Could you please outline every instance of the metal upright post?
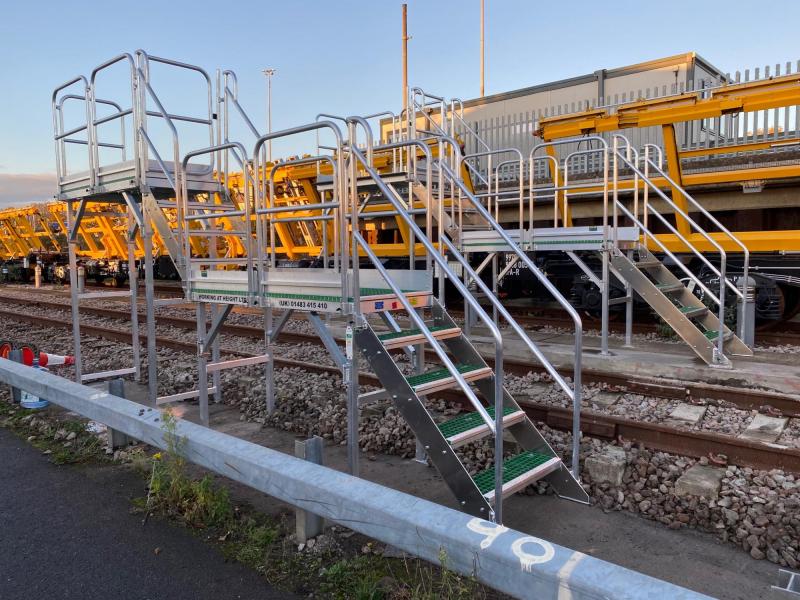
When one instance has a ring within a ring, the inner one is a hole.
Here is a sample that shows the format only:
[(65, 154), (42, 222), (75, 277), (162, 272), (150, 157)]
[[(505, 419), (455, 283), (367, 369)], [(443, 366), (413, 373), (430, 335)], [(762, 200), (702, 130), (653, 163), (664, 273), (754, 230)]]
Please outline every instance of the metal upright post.
[(76, 255), (78, 242), (77, 237), (72, 235), (74, 230), (78, 230), (79, 224), (76, 220), (76, 216), (73, 203), (67, 202), (67, 211), (68, 248), (69, 268), (69, 273), (71, 297), (71, 308), (73, 339), (73, 350), (75, 374), (76, 383), (81, 383), (82, 363), (80, 333), (79, 297), (77, 257)]
[[(124, 447), (135, 441), (124, 433), (111, 427), (107, 427), (107, 439), (109, 447), (112, 451), (118, 448)], [(123, 378), (119, 378), (108, 381), (108, 390), (109, 394), (122, 398), (126, 398), (124, 382)]]
[[(425, 365), (425, 343), (415, 346), (415, 351), (413, 356), (414, 364), (414, 373), (417, 375), (424, 373)], [(415, 461), (428, 465), (427, 455), (423, 443), (416, 437), (415, 444)], [(423, 309), (419, 309), (418, 312), (421, 318), (423, 317)]]
[(354, 329), (358, 324), (352, 320), (348, 325), (346, 337), (346, 357), (345, 370), (347, 393), (347, 434), (348, 464), (350, 475), (359, 476), (359, 428), (360, 413), (358, 399), (359, 392), (358, 373), (358, 363)]
[[(215, 403), (222, 403), (221, 375), (220, 371), (216, 370), (212, 374), (212, 385), (214, 388), (214, 399)], [(212, 362), (220, 362), (220, 344), (219, 335), (216, 335), (212, 343), (211, 350), (211, 358)], [(212, 304), (210, 308), (210, 315), (212, 323), (215, 322), (219, 311), (216, 304)]]
[(208, 385), (207, 360), (206, 355), (205, 340), (207, 331), (206, 312), (206, 307), (204, 302), (198, 302), (196, 311), (197, 319), (197, 332), (198, 340), (197, 344), (198, 362), (198, 386), (200, 414), (201, 423), (205, 426), (209, 426)]
[(270, 358), (265, 365), (265, 381), (266, 403), (267, 415), (271, 416), (275, 410), (274, 373), (273, 360), (272, 340), (273, 336), (273, 313), (271, 305), (264, 308), (264, 320), (266, 353)]
[[(626, 320), (625, 339), (624, 348), (632, 348), (632, 327), (633, 305), (633, 288), (629, 281), (624, 280), (626, 294), (625, 298), (626, 302)], [(629, 260), (633, 261), (633, 250), (629, 250), (627, 254)]]
[(144, 216), (142, 230), (142, 239), (144, 250), (145, 290), (146, 318), (148, 377), (148, 401), (151, 406), (156, 406), (158, 388), (157, 383), (157, 362), (156, 335), (153, 260), (153, 233), (152, 224), (149, 218)]
[(743, 291), (743, 297), (739, 303), (738, 319), (739, 329), (739, 335), (742, 340), (751, 350), (755, 344), (754, 328), (755, 322), (755, 306), (756, 284), (755, 279), (748, 277), (738, 277)]
[(135, 369), (134, 378), (137, 382), (141, 382), (141, 365), (138, 312), (138, 273), (136, 268), (135, 251), (135, 228), (133, 224), (133, 215), (129, 208), (129, 218), (131, 225), (129, 232), (127, 244), (128, 250), (128, 274), (130, 294), (132, 350), (133, 358), (133, 365)]
[[(296, 537), (298, 543), (305, 543), (310, 539), (314, 538), (323, 533), (324, 527), (324, 519), (318, 515), (299, 508), (295, 508), (296, 520)], [(322, 438), (317, 435), (307, 440), (295, 440), (295, 456), (318, 465), (323, 465), (323, 455), (324, 443)]]
[[(348, 464), (351, 475), (359, 475), (359, 434), (358, 430), (360, 415), (358, 400), (359, 390), (358, 355), (354, 329), (362, 326), (360, 309), (359, 249), (355, 235), (358, 231), (358, 164), (351, 151), (350, 156), (349, 195), (345, 197), (344, 206), (350, 209), (350, 263), (352, 270), (350, 285), (352, 289), (352, 298), (351, 319), (348, 325), (346, 337), (346, 360), (345, 377), (347, 389), (347, 424)], [(356, 130), (356, 122), (350, 122), (348, 145), (355, 150)], [(347, 289), (342, 289), (343, 301), (347, 294)], [(347, 269), (347, 263), (343, 263), (342, 268)]]

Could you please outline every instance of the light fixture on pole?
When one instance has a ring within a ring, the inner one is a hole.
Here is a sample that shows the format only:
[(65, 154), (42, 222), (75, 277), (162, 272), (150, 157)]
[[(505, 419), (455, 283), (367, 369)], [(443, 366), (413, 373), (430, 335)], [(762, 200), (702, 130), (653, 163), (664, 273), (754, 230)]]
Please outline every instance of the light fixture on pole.
[[(267, 130), (268, 134), (272, 132), (271, 103), (272, 105), (272, 76), (276, 73), (276, 69), (272, 68), (266, 68), (262, 71), (267, 79)], [(272, 160), (272, 140), (267, 140), (267, 150), (268, 154), (267, 158), (268, 162)]]

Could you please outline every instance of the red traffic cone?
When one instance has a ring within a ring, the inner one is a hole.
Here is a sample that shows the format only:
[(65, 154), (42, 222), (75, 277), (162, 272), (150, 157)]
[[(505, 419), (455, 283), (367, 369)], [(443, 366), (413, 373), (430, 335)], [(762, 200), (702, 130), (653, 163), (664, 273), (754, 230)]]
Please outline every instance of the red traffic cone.
[(47, 366), (51, 366), (74, 365), (74, 356), (65, 356), (40, 352), (38, 358), (39, 362), (39, 366), (43, 367)]

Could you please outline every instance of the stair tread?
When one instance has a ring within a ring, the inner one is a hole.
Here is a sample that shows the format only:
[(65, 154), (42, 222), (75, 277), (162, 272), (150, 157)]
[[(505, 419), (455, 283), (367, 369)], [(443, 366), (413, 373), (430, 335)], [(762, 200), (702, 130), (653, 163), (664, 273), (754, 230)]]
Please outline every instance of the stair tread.
[[(403, 330), (395, 332), (389, 332), (380, 334), (377, 336), (379, 340), (386, 341), (394, 339), (419, 335), (423, 332), (419, 329), (414, 328), (414, 329)], [(453, 328), (445, 324), (440, 326), (433, 326), (427, 328), (431, 333), (439, 331), (452, 329)]]
[[(710, 341), (714, 341), (718, 338), (719, 334), (719, 330), (707, 330), (703, 332), (704, 337)], [(732, 333), (726, 332), (724, 337), (728, 338), (732, 337)]]
[(672, 291), (681, 289), (686, 287), (681, 283), (663, 283), (661, 284), (656, 284), (656, 288), (663, 292), (668, 291)]
[(680, 312), (684, 314), (698, 313), (698, 314), (707, 312), (708, 311), (707, 307), (681, 306), (683, 307), (679, 307)]
[[(469, 430), (485, 425), (485, 422), (478, 412), (467, 412), (439, 424), (438, 426), (444, 437), (449, 438)], [(513, 407), (504, 407), (503, 412), (504, 417), (505, 417), (521, 410)], [(491, 418), (495, 419), (495, 408), (492, 406), (486, 409)]]
[[(451, 377), (450, 371), (446, 368), (443, 368), (416, 375), (406, 377), (406, 380), (411, 387), (416, 387), (424, 384), (433, 382)], [(486, 368), (482, 365), (467, 364), (456, 364), (457, 371), (463, 375), (472, 371)]]
[[(503, 485), (537, 468), (555, 457), (531, 451), (526, 451), (508, 458), (503, 461)], [(473, 480), (482, 494), (486, 494), (494, 490), (495, 486), (495, 472), (494, 465), (490, 468), (480, 472), (473, 476)]]

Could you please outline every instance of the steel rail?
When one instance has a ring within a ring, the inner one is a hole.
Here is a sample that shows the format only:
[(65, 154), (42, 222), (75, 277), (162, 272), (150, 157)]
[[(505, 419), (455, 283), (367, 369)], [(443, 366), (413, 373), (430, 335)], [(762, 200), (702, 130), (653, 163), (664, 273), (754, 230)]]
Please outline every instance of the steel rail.
[[(788, 417), (800, 417), (800, 398), (778, 392), (732, 386), (658, 378), (634, 377), (601, 370), (585, 369), (584, 383), (600, 383), (625, 389), (626, 393), (636, 393), (670, 399), (702, 398), (709, 400), (722, 400), (733, 403), (740, 409), (764, 411), (769, 407)], [(506, 373), (523, 376), (530, 372), (547, 373), (546, 369), (538, 363), (506, 356), (503, 365)], [(225, 323), (219, 331), (223, 334), (258, 340), (263, 339), (263, 328), (237, 324)], [(0, 296), (0, 305), (4, 303), (28, 306), (41, 306), (58, 310), (69, 310), (69, 304), (4, 296)], [(277, 339), (283, 342), (322, 345), (318, 335), (287, 331), (284, 327)], [(83, 314), (129, 321), (131, 314), (127, 311), (86, 306), (81, 308)], [(156, 319), (157, 325), (174, 327), (193, 331), (196, 327), (196, 319), (159, 315)], [(27, 316), (0, 309), (0, 316), (21, 320)], [(438, 356), (430, 348), (425, 354), (426, 363), (439, 363)], [(478, 350), (490, 366), (494, 366), (491, 354)], [(572, 370), (566, 367), (554, 367), (563, 376), (569, 375)], [(48, 317), (34, 317), (26, 322), (46, 321)], [(343, 345), (345, 339), (336, 337), (336, 341)], [(128, 340), (123, 333), (118, 340), (124, 341)], [(94, 326), (82, 324), (81, 329)]]
[[(700, 432), (622, 418), (584, 409), (581, 413), (581, 432), (588, 436), (611, 440), (623, 439), (633, 443), (643, 443), (648, 449), (698, 458), (712, 454), (726, 456), (729, 463), (761, 469), (780, 468), (800, 474), (800, 449), (782, 447), (709, 432)], [(570, 408), (519, 399), (518, 403), (530, 418), (562, 431), (571, 431), (573, 412)], [(306, 371), (341, 376), (341, 371), (338, 367), (317, 364), (274, 356), (274, 365), (280, 367), (302, 369)], [(69, 329), (71, 324), (59, 319), (51, 319), (29, 314), (0, 311), (0, 316), (45, 327)], [(81, 325), (84, 334), (122, 343), (130, 344), (130, 332), (90, 325)], [(158, 337), (157, 346), (193, 355), (196, 353), (196, 343)], [(463, 395), (453, 388), (436, 393), (441, 398), (464, 406), (468, 404)], [(381, 387), (380, 381), (373, 373), (359, 372), (361, 384)], [(255, 355), (239, 350), (222, 348), (221, 353), (235, 357), (248, 358)], [(730, 400), (729, 390), (718, 390), (722, 399)], [(146, 333), (140, 333), (140, 340), (146, 341)], [(505, 367), (513, 365), (513, 361), (505, 361)]]

